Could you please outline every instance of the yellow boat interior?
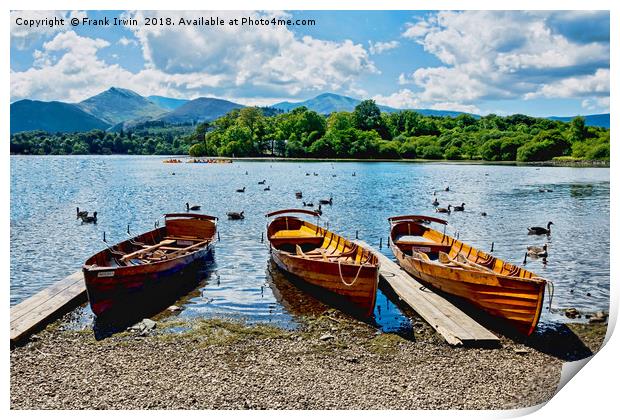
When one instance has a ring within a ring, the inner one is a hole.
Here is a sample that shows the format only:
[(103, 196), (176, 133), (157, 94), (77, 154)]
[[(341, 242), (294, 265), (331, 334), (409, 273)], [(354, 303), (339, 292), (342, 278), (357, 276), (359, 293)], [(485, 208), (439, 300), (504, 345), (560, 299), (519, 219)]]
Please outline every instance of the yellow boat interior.
[(288, 215), (292, 213), (301, 213), (317, 217), (319, 216), (316, 212), (300, 209), (288, 209), (269, 213), (267, 217), (279, 216), (272, 220), (268, 227), (267, 235), (272, 246), (279, 250), (305, 259), (352, 264), (367, 264), (374, 265), (378, 263), (378, 258), (372, 253), (360, 246), (326, 229), (295, 216)]
[(410, 215), (393, 217), (388, 220), (392, 225), (390, 241), (406, 255), (415, 257), (429, 263), (475, 271), (489, 272), (498, 275), (543, 281), (545, 280), (524, 268), (504, 261), (464, 243), (442, 232), (435, 230), (428, 226), (431, 222), (447, 225), (445, 220), (427, 216)]

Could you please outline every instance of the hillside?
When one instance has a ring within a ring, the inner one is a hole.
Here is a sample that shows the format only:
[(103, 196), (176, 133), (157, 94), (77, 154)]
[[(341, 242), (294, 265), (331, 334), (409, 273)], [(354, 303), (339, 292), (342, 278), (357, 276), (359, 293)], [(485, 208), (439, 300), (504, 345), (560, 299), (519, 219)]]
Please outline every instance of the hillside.
[[(313, 98), (299, 102), (282, 102), (272, 105), (273, 108), (277, 108), (287, 112), (298, 107), (304, 106), (309, 109), (319, 113), (325, 115), (335, 112), (343, 111), (352, 112), (357, 105), (361, 102), (361, 100), (341, 95), (330, 93), (324, 93)], [(426, 116), (451, 116), (456, 117), (463, 112), (426, 109), (414, 109), (414, 111)], [(378, 104), (377, 105), (381, 111), (390, 113), (399, 111), (401, 110), (384, 105)]]
[[(582, 117), (585, 119), (586, 126), (593, 126), (606, 128), (610, 128), (610, 114), (609, 113), (605, 114), (598, 114), (586, 115)], [(547, 117), (548, 119), (561, 121), (566, 122), (570, 122), (576, 116), (566, 117), (559, 117), (553, 116), (551, 117)]]
[(174, 110), (190, 101), (187, 99), (179, 99), (160, 96), (155, 95), (147, 96), (147, 99), (161, 108), (170, 111)]
[(10, 105), (10, 130), (11, 134), (24, 131), (43, 130), (51, 133), (60, 132), (77, 132), (88, 131), (94, 129), (105, 129), (110, 125), (106, 122), (101, 120), (86, 112), (77, 105), (54, 101), (50, 102), (27, 100), (20, 100)]
[(211, 121), (224, 115), (234, 109), (244, 108), (246, 106), (224, 100), (213, 98), (203, 98), (205, 97), (192, 100), (159, 118), (158, 120), (173, 124), (186, 123), (190, 123), (195, 121), (199, 122), (207, 120)]
[(83, 101), (78, 104), (83, 110), (112, 125), (124, 121), (138, 119), (155, 119), (163, 114), (167, 111), (133, 91), (113, 87), (103, 92)]

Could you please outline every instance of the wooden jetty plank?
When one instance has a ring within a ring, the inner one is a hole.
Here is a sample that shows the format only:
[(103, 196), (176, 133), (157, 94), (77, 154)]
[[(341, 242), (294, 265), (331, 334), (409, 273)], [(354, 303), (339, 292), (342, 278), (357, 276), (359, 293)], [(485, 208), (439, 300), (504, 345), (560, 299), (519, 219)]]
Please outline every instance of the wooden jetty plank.
[(397, 295), (411, 307), (442, 336), (450, 345), (491, 345), (499, 343), (499, 338), (478, 323), (454, 305), (419, 282), (399, 267), (399, 265), (377, 250), (362, 241), (356, 241), (361, 245), (372, 250), (380, 259), (380, 276), (390, 285)]
[(86, 290), (82, 272), (78, 271), (27, 299), (12, 307), (10, 311), (10, 341), (14, 342), (24, 338), (48, 321), (69, 308), (86, 301)]

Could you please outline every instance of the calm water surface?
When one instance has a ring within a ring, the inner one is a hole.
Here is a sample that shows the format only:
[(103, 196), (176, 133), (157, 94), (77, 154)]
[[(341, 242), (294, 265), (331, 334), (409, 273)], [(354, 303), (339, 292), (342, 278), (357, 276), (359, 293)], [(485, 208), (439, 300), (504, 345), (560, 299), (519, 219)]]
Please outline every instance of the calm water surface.
[[(324, 206), (323, 220), (334, 231), (353, 238), (357, 229), (360, 238), (376, 246), (383, 237), (384, 253), (393, 257), (385, 245), (389, 230), (387, 217), (402, 214), (433, 214), (432, 193), (436, 189), (441, 205), (466, 203), (464, 212), (446, 216), (462, 240), (487, 251), (494, 242), (494, 256), (521, 264), (527, 246), (549, 244), (549, 263), (528, 260), (527, 268), (555, 282), (554, 308), (575, 307), (584, 312), (609, 309), (610, 251), (609, 217), (610, 201), (609, 169), (500, 166), (434, 163), (236, 162), (232, 164), (164, 164), (161, 157), (82, 156), (78, 157), (11, 157), (11, 306), (79, 269), (86, 258), (103, 247), (101, 239), (105, 230), (109, 243), (125, 240), (128, 223), (133, 234), (152, 229), (154, 221), (164, 213), (183, 211), (186, 202), (203, 205), (201, 212), (218, 216), (221, 241), (216, 244), (215, 261), (198, 288), (183, 300), (182, 317), (241, 317), (253, 322), (269, 322), (288, 327), (296, 325), (297, 315), (323, 312), (327, 307), (296, 288), (269, 262), (268, 248), (259, 241), (266, 226), (265, 213), (274, 209), (300, 207), (302, 200), (295, 200), (294, 191), (302, 190), (305, 202), (333, 196), (333, 206)], [(375, 322), (385, 331), (410, 328), (410, 320), (380, 291), (375, 309)], [(75, 218), (75, 207), (98, 212), (98, 225), (81, 225)], [(527, 236), (527, 226), (543, 226), (553, 220), (552, 236)], [(228, 221), (225, 212), (244, 210), (246, 217), (244, 221)], [(544, 311), (543, 322), (559, 321), (560, 314)], [(553, 192), (541, 193), (538, 188), (551, 188)], [(234, 192), (245, 185), (246, 193)], [(256, 184), (266, 178), (266, 185)], [(272, 191), (262, 190), (268, 184)]]

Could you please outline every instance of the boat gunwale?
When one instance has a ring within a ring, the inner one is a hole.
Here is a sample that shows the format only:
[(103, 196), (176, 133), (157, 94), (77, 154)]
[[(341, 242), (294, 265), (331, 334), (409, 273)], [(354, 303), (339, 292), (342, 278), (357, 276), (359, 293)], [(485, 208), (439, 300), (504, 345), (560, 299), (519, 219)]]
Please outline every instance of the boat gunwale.
[[(99, 251), (89, 257), (82, 265), (82, 269), (84, 273), (95, 273), (105, 271), (115, 271), (115, 276), (120, 275), (125, 271), (129, 271), (138, 270), (142, 267), (158, 267), (165, 264), (178, 261), (184, 259), (204, 250), (212, 247), (217, 237), (217, 217), (208, 215), (189, 213), (169, 213), (164, 215), (165, 219), (172, 218), (192, 218), (198, 220), (207, 220), (212, 222), (214, 226), (214, 233), (208, 238), (194, 238), (188, 237), (187, 240), (210, 241), (202, 247), (196, 249), (188, 253), (179, 255), (170, 259), (165, 259), (158, 261), (154, 261), (142, 264), (119, 266), (103, 266), (87, 264), (88, 261), (93, 259), (102, 254), (109, 254), (111, 251), (107, 248)], [(162, 226), (109, 246), (110, 248), (128, 244), (142, 236), (154, 233), (166, 229), (166, 226)], [(195, 244), (187, 246), (189, 247), (195, 245)], [(179, 248), (180, 251), (185, 248)]]
[[(435, 219), (424, 216), (406, 216), (406, 219), (389, 218), (390, 226), (390, 245), (398, 248), (400, 252), (404, 254), (404, 258), (412, 259), (426, 265), (431, 265), (440, 267), (445, 266), (439, 263), (437, 264), (423, 260), (407, 254), (401, 247), (402, 245), (397, 243), (394, 236), (394, 229), (397, 225), (405, 223), (413, 223), (419, 225), (420, 220), (424, 220)], [(529, 278), (518, 276), (512, 276), (499, 273), (494, 270), (485, 274), (491, 275), (500, 278), (535, 283), (537, 284), (550, 282), (545, 278), (540, 276), (533, 272), (521, 267), (519, 267), (522, 272), (532, 274)], [(477, 252), (483, 252), (476, 248), (446, 234), (426, 226), (422, 226), (426, 229), (442, 235), (452, 241), (445, 245), (452, 247), (457, 243), (466, 245)], [(462, 267), (446, 267), (451, 270), (461, 270), (464, 272), (479, 272), (474, 269), (468, 270)], [(492, 257), (504, 264), (516, 265), (496, 257)]]
[[(341, 261), (327, 261), (320, 259), (313, 260), (297, 254), (277, 248), (271, 244), (272, 238), (268, 235), (268, 240), (272, 249), (279, 253), (285, 254), (291, 258), (301, 261), (307, 261), (320, 262), (332, 265), (345, 265), (359, 267), (374, 267), (378, 269), (380, 266), (379, 257), (370, 249), (360, 245), (350, 240), (343, 236), (325, 228), (323, 228), (308, 221), (295, 216), (281, 216), (272, 220), (267, 227), (267, 231), (269, 234), (269, 229), (273, 223), (284, 218), (301, 221), (302, 224), (311, 228), (318, 232), (321, 230), (324, 232), (323, 238), (329, 232), (334, 238), (341, 238), (346, 244), (354, 247), (358, 247), (372, 256), (376, 262), (374, 263), (351, 262)], [(289, 210), (285, 210), (269, 213), (269, 215), (277, 214), (281, 214), (292, 211)], [(316, 248), (326, 249), (321, 246)]]

